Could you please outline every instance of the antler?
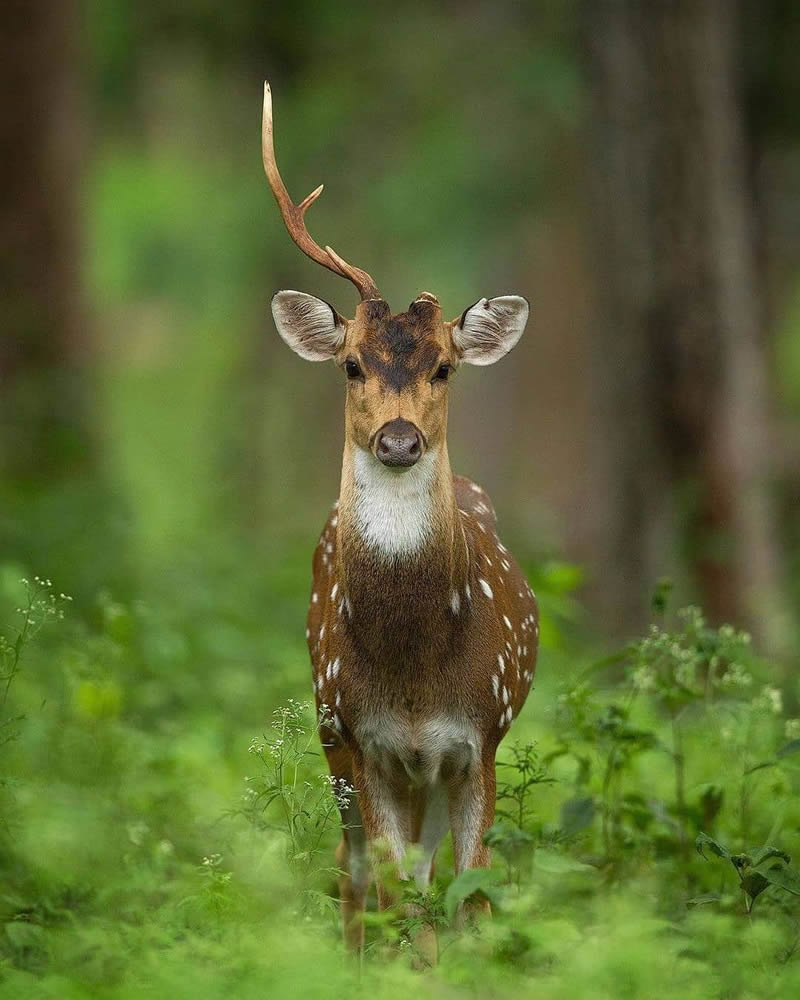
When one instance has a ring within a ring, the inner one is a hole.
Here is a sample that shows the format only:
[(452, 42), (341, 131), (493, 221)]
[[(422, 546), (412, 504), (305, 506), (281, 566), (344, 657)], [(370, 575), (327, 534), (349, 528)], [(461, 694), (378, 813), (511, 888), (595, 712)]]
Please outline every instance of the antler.
[(289, 234), (298, 247), (311, 259), (339, 275), (350, 280), (357, 287), (362, 300), (380, 297), (372, 276), (366, 272), (349, 264), (330, 247), (321, 248), (308, 233), (304, 219), (305, 213), (323, 191), (322, 183), (296, 206), (292, 201), (277, 167), (274, 149), (273, 132), (272, 100), (270, 85), (265, 81), (262, 126), (262, 150), (264, 169)]

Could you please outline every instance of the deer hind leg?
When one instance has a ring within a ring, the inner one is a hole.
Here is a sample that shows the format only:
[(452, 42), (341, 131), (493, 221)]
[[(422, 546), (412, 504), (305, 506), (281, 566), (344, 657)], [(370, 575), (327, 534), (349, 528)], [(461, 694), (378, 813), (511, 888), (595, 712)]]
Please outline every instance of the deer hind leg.
[[(412, 812), (414, 816), (413, 842), (419, 846), (413, 869), (415, 884), (420, 891), (428, 890), (433, 878), (435, 854), (441, 841), (449, 829), (449, 816), (447, 787), (440, 779), (425, 788), (415, 791), (412, 797)], [(414, 936), (412, 943), (420, 959), (415, 963), (420, 967), (431, 966), (438, 961), (438, 947), (434, 923), (426, 922)], [(424, 916), (424, 906), (411, 905), (408, 916)]]
[[(456, 876), (467, 869), (490, 866), (490, 851), (483, 839), (494, 821), (496, 790), (495, 763), (493, 757), (485, 760), (467, 773), (451, 779), (449, 787), (449, 809), (453, 840), (455, 870)], [(457, 922), (462, 925), (467, 917), (491, 913), (490, 903), (486, 899), (467, 903), (459, 908)]]
[(414, 867), (414, 879), (418, 888), (427, 890), (433, 878), (436, 851), (450, 826), (447, 787), (440, 779), (416, 793), (418, 797), (413, 840), (420, 847)]

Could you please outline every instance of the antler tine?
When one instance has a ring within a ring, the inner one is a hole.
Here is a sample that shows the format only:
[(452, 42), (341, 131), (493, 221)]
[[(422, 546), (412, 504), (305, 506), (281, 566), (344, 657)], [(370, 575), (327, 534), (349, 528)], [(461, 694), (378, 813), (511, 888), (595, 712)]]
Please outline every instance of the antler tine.
[(290, 236), (295, 243), (308, 257), (335, 273), (352, 281), (359, 291), (362, 300), (378, 297), (377, 287), (369, 274), (361, 269), (349, 264), (329, 247), (321, 248), (309, 234), (304, 221), (304, 214), (323, 191), (322, 183), (297, 205), (293, 203), (278, 169), (274, 149), (271, 87), (265, 81), (262, 125), (262, 151), (264, 170)]

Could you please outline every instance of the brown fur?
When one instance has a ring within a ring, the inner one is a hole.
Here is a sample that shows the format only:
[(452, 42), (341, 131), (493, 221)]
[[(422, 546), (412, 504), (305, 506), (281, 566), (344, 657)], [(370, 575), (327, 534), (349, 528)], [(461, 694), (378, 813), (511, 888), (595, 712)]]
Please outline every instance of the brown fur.
[[(501, 721), (509, 707), (516, 718), (526, 699), (535, 668), (538, 642), (538, 613), (535, 599), (516, 563), (498, 541), (494, 511), (487, 495), (467, 479), (451, 474), (446, 444), (448, 384), (433, 377), (444, 362), (456, 369), (459, 356), (435, 298), (425, 292), (404, 314), (393, 315), (383, 300), (362, 301), (335, 359), (342, 366), (349, 359), (359, 364), (364, 378), (348, 380), (345, 426), (345, 447), (340, 498), (324, 528), (313, 559), (313, 596), (308, 615), (308, 640), (318, 709), (325, 705), (333, 723), (321, 732), (332, 774), (356, 786), (366, 839), (376, 842), (383, 834), (381, 811), (373, 800), (374, 780), (383, 781), (404, 814), (406, 840), (418, 840), (425, 808), (425, 788), (415, 787), (397, 761), (381, 760), (370, 775), (355, 733), (359, 718), (388, 712), (408, 722), (411, 732), (419, 721), (444, 716), (466, 720), (482, 737), (478, 769), (464, 770), (458, 758), (443, 758), (440, 778), (448, 784), (451, 825), (455, 833), (471, 797), (481, 795), (480, 835), (493, 823), (495, 794), (495, 751), (510, 727)], [(354, 450), (374, 450), (376, 435), (386, 423), (399, 418), (412, 422), (422, 435), (425, 449), (437, 448), (439, 457), (431, 487), (434, 499), (433, 527), (428, 543), (414, 555), (389, 557), (367, 545), (356, 524)], [(342, 910), (346, 939), (355, 947), (364, 940), (358, 919), (366, 901), (364, 883), (355, 888), (349, 872), (341, 879)], [(467, 857), (456, 844), (456, 869), (488, 864), (488, 850), (480, 839)], [(410, 761), (424, 771), (426, 747), (407, 747)], [(346, 829), (337, 859), (347, 872), (349, 835)], [(379, 885), (379, 905), (390, 906), (391, 896)], [(457, 611), (451, 605), (453, 592), (460, 596)]]

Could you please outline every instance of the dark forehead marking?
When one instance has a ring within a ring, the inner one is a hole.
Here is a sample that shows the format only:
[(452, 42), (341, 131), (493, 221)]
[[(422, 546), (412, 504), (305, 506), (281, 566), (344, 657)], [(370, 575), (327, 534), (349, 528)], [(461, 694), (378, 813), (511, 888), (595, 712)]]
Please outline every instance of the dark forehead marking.
[(418, 345), (418, 338), (412, 328), (400, 318), (392, 318), (380, 338), (380, 342), (393, 354), (407, 356), (414, 355)]
[(381, 320), (390, 315), (390, 308), (387, 302), (381, 299), (370, 299), (365, 302), (365, 312), (367, 320), (372, 322)]
[(437, 305), (427, 300), (418, 300), (411, 304), (408, 312), (392, 316), (388, 309), (372, 308), (373, 304), (369, 302), (367, 311), (368, 327), (361, 345), (361, 354), (365, 364), (391, 389), (399, 392), (411, 385), (419, 376), (431, 370), (439, 358), (440, 350), (434, 336)]

